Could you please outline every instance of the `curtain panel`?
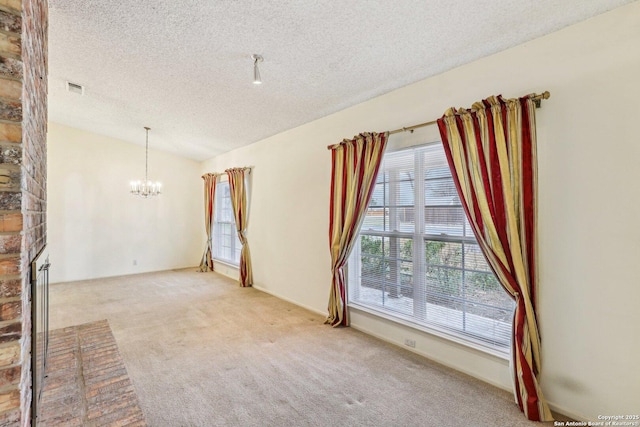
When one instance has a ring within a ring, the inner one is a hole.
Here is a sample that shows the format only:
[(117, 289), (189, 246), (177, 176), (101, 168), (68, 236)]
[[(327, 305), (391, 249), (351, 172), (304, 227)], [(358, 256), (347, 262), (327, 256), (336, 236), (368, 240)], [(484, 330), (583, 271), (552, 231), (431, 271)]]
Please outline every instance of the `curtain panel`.
[(332, 281), (328, 309), (329, 314), (325, 322), (335, 327), (340, 325), (348, 326), (349, 322), (346, 304), (346, 287), (344, 271), (344, 267), (352, 250), (371, 197), (388, 139), (389, 132), (383, 133), (364, 133), (331, 147), (332, 165), (329, 238), (332, 267)]
[(215, 194), (216, 188), (217, 174), (213, 174), (209, 173), (202, 176), (204, 183), (204, 195), (205, 217), (205, 229), (207, 237), (207, 245), (198, 270), (201, 272), (213, 271), (214, 269), (212, 257), (212, 225), (214, 212)]
[(229, 180), (231, 204), (233, 209), (238, 237), (242, 245), (239, 269), (239, 282), (242, 287), (247, 287), (253, 284), (252, 268), (249, 247), (246, 235), (247, 234), (248, 216), (247, 196), (245, 176), (246, 168), (233, 168), (226, 170)]
[(483, 252), (501, 284), (516, 302), (513, 324), (512, 352), (514, 375), (515, 399), (527, 418), (536, 421), (549, 421), (553, 419), (538, 381), (541, 366), (540, 355), (540, 339), (535, 307), (537, 279), (537, 232), (536, 228), (537, 178), (535, 104), (529, 95), (520, 99), (504, 99), (499, 95), (474, 104), (471, 110), (448, 109), (442, 118), (437, 121), (449, 165), (466, 214)]

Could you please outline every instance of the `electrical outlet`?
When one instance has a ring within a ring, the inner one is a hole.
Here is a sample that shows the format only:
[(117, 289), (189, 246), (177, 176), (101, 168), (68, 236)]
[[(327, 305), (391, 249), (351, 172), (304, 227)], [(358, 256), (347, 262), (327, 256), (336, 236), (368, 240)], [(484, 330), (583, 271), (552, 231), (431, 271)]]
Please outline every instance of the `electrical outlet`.
[(133, 266), (137, 266), (137, 261), (135, 258), (133, 261)]
[(409, 347), (414, 348), (416, 347), (416, 341), (412, 339), (406, 338), (405, 339), (405, 345)]

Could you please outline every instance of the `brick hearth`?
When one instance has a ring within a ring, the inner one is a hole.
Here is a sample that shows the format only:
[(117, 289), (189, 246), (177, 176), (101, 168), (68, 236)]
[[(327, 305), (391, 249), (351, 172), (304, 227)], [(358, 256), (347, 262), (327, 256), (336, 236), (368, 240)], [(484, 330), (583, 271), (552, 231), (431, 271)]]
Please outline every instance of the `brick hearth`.
[(138, 404), (137, 398), (107, 321), (103, 320), (82, 325), (55, 330), (50, 333), (49, 356), (47, 370), (47, 378), (44, 385), (38, 426), (146, 426), (143, 414)]

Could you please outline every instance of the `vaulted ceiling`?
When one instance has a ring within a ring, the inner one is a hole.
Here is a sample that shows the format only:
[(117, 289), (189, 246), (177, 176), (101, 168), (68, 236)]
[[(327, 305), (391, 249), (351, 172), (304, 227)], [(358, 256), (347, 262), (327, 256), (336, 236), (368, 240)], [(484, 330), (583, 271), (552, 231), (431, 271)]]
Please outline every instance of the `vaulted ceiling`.
[[(626, 0), (445, 0), (350, 0), (338, 1), (316, 0), (126, 0), (117, 2), (100, 0), (50, 0), (49, 57), (49, 120), (138, 144), (144, 145), (144, 126), (151, 127), (149, 146), (199, 161), (257, 141), (471, 61), (498, 52), (630, 2)], [(263, 85), (252, 85), (254, 52), (265, 58), (259, 65)], [(67, 81), (85, 86), (83, 95), (67, 91)]]

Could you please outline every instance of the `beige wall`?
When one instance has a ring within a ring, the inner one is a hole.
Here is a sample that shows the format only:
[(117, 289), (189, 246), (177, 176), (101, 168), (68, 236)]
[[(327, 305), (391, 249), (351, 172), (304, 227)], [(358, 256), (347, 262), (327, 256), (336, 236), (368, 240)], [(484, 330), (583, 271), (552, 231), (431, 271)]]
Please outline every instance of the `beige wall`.
[[(253, 256), (255, 287), (325, 314), (330, 282), (328, 240), (328, 208), (330, 173), (330, 158), (326, 146), (363, 131), (380, 131), (406, 126), (438, 118), (448, 106), (469, 106), (475, 101), (496, 93), (510, 97), (547, 90), (553, 95), (538, 112), (540, 281), (539, 318), (543, 341), (543, 391), (556, 409), (580, 418), (597, 420), (598, 415), (638, 413), (640, 374), (635, 362), (640, 351), (640, 309), (640, 270), (636, 266), (640, 252), (640, 195), (638, 191), (640, 147), (636, 124), (640, 111), (640, 51), (640, 1), (558, 32), (395, 91), (375, 99), (207, 161), (203, 165), (202, 172), (219, 172), (231, 166), (253, 166), (253, 192), (248, 236)], [(511, 386), (507, 362), (424, 333), (417, 332), (352, 310), (353, 326), (402, 345), (406, 336), (417, 340), (416, 351), (507, 389)]]
[[(149, 149), (149, 178), (162, 181), (164, 193), (159, 197), (147, 199), (135, 197), (128, 192), (130, 180), (144, 178), (144, 147), (50, 122), (48, 137), (48, 241), (52, 267), (50, 271), (52, 283), (186, 267), (198, 265), (204, 246), (202, 181), (198, 162)], [(144, 142), (144, 130), (141, 126), (140, 139)], [(150, 146), (153, 142), (153, 129), (150, 133)]]

